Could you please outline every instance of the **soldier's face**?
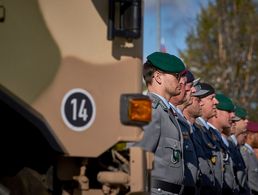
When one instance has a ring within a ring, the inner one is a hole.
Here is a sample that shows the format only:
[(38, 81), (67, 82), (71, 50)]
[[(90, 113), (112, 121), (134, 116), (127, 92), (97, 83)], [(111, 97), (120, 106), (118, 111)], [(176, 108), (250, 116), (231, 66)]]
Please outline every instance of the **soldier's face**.
[(187, 83), (186, 86), (186, 94), (184, 99), (184, 103), (185, 101), (186, 105), (188, 105), (192, 104), (192, 100), (191, 96), (192, 94), (193, 88), (196, 89), (193, 87), (193, 83)]
[(216, 106), (218, 103), (217, 99), (215, 98), (215, 94), (212, 94), (208, 96), (201, 99), (202, 105), (203, 105), (202, 108), (202, 116), (206, 119), (208, 119), (216, 115)]
[(246, 119), (240, 119), (240, 120), (235, 122), (235, 126), (236, 132), (235, 133), (236, 135), (244, 131), (244, 129), (245, 131), (247, 126), (248, 120)]
[(158, 89), (157, 89), (160, 93), (160, 94), (166, 98), (170, 99), (171, 96), (175, 96), (180, 94), (181, 88), (178, 80), (175, 75), (159, 71), (156, 71), (153, 76), (156, 83), (157, 83)]
[(192, 103), (193, 104), (189, 105), (189, 115), (190, 113), (193, 118), (197, 118), (197, 117), (201, 116), (202, 112), (202, 102), (200, 98), (196, 97), (192, 97), (191, 100), (192, 98)]
[(254, 148), (258, 148), (258, 133), (251, 133), (251, 141), (250, 145)]
[(184, 76), (180, 78), (179, 82), (180, 90), (180, 94), (177, 95), (172, 97), (173, 98), (173, 102), (175, 105), (179, 105), (184, 103), (187, 90), (186, 89), (186, 77)]
[(236, 134), (236, 121), (232, 121), (232, 123), (230, 131), (231, 134)]
[(186, 84), (187, 79), (184, 75), (183, 77), (181, 77), (179, 81), (180, 89), (181, 90), (180, 93), (177, 98), (180, 105), (181, 104), (185, 101), (186, 94), (188, 90), (187, 89), (187, 82)]
[(239, 134), (238, 134), (236, 138), (237, 138), (237, 141), (239, 145), (244, 145), (246, 142), (247, 137), (247, 133), (246, 130), (244, 131)]
[(217, 120), (219, 121), (220, 125), (221, 128), (224, 129), (230, 130), (232, 123), (232, 119), (235, 115), (234, 116), (234, 112), (232, 112), (221, 110), (217, 110)]

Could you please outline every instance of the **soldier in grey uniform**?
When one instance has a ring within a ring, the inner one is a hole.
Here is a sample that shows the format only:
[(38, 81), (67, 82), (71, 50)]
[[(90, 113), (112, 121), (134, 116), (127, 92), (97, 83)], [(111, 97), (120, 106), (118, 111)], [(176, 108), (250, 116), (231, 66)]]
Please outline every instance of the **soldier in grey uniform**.
[[(183, 109), (187, 106), (192, 103), (192, 99), (191, 98), (192, 92), (196, 92), (196, 91), (193, 85), (194, 79), (195, 81), (193, 74), (189, 71), (191, 70), (187, 70), (185, 77), (180, 78), (183, 79), (187, 79), (184, 81), (182, 81), (181, 93), (177, 96), (173, 96), (170, 100), (170, 104), (171, 106), (174, 110), (177, 115), (177, 120), (178, 120), (183, 137), (183, 154), (185, 171), (184, 174), (184, 189), (183, 194), (187, 194), (185, 195), (191, 194), (193, 195), (197, 193), (196, 183), (197, 184), (199, 170), (198, 165), (198, 161), (193, 141), (190, 135), (191, 133), (191, 127), (189, 123), (183, 114)], [(198, 91), (198, 93), (202, 93), (202, 91)]]
[(238, 185), (239, 185), (239, 194), (243, 195), (247, 195), (250, 194), (250, 190), (247, 183), (247, 171), (244, 160), (243, 159), (240, 150), (240, 146), (242, 146), (245, 142), (247, 123), (248, 123), (247, 116), (247, 111), (243, 108), (237, 105), (235, 107), (235, 116), (233, 119), (233, 123), (229, 133), (231, 134), (228, 138), (229, 148), (231, 156), (233, 161), (234, 171)]
[(257, 195), (258, 193), (258, 160), (254, 152), (253, 148), (258, 148), (258, 123), (249, 121), (247, 127), (247, 135), (246, 144), (242, 146), (240, 150), (246, 165), (248, 173), (247, 172), (248, 178), (248, 183), (249, 187), (251, 190), (251, 194), (253, 195)]
[(235, 176), (233, 166), (233, 162), (229, 148), (229, 144), (227, 140), (227, 135), (229, 135), (229, 133), (225, 132), (227, 130), (231, 128), (232, 122), (233, 117), (235, 117), (234, 111), (235, 107), (231, 99), (226, 96), (225, 95), (220, 93), (221, 94), (216, 94), (215, 98), (220, 102), (216, 105), (217, 110), (217, 114), (213, 117), (208, 120), (208, 125), (214, 130), (212, 131), (215, 136), (217, 140), (217, 142), (221, 149), (221, 154), (223, 158), (223, 183), (222, 194), (229, 195), (239, 194), (239, 187), (235, 178)]
[(148, 125), (144, 126), (144, 135), (142, 140), (136, 144), (146, 150), (154, 153), (154, 167), (151, 173), (151, 194), (180, 194), (183, 189), (184, 164), (183, 161), (183, 149), (182, 136), (179, 125), (175, 117), (175, 113), (171, 110), (168, 102), (171, 97), (180, 94), (180, 87), (179, 82), (181, 75), (180, 73), (185, 70), (185, 65), (178, 57), (165, 53), (155, 52), (147, 57), (147, 61), (144, 65), (143, 70), (143, 76), (148, 89), (148, 95), (152, 101), (152, 120)]

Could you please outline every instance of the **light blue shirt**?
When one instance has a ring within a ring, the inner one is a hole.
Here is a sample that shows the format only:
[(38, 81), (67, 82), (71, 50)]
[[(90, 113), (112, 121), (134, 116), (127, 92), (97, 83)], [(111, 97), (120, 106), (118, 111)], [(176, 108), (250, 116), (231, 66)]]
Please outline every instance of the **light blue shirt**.
[(221, 137), (224, 143), (228, 148), (229, 146), (229, 144), (227, 140), (224, 136), (222, 136), (218, 129), (211, 124), (212, 123), (207, 122), (207, 123), (211, 128), (215, 129), (215, 133), (220, 137)]
[(234, 144), (237, 146), (238, 144), (237, 140), (235, 135), (234, 134), (230, 136)]
[(170, 106), (173, 110), (174, 111), (177, 113), (178, 113), (178, 111), (176, 107), (170, 102), (169, 103)]
[(245, 145), (250, 151), (254, 153), (254, 150), (253, 149), (249, 144), (245, 143)]
[(205, 121), (202, 117), (198, 117), (198, 118), (203, 124), (206, 128), (207, 129), (209, 129), (209, 124), (208, 126), (207, 121)]
[(182, 112), (179, 108), (176, 108), (178, 114), (179, 113), (184, 119), (185, 117)]
[(221, 136), (224, 143), (227, 147), (229, 147), (229, 143), (227, 139), (225, 138), (227, 137)]

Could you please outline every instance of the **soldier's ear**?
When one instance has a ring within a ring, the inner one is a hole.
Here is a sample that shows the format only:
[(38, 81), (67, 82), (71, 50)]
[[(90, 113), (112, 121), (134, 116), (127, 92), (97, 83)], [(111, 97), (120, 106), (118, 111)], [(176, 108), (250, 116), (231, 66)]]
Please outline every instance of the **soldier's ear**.
[(162, 78), (162, 73), (158, 71), (155, 71), (153, 77), (154, 75), (154, 80), (159, 84), (161, 84), (162, 81), (161, 76)]

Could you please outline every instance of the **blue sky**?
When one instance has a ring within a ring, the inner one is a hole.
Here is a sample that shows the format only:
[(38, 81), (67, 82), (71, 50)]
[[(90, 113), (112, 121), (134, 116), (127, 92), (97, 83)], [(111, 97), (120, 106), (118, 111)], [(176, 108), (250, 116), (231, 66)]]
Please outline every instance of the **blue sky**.
[[(167, 52), (171, 54), (178, 55), (178, 49), (186, 49), (185, 40), (188, 31), (194, 27), (196, 23), (196, 16), (200, 10), (201, 6), (207, 6), (209, 0), (145, 0), (144, 11), (144, 61), (146, 56), (155, 51), (159, 50), (159, 46), (158, 37), (163, 40), (166, 47)], [(157, 11), (160, 6), (160, 12)], [(157, 22), (160, 17), (160, 23)]]

